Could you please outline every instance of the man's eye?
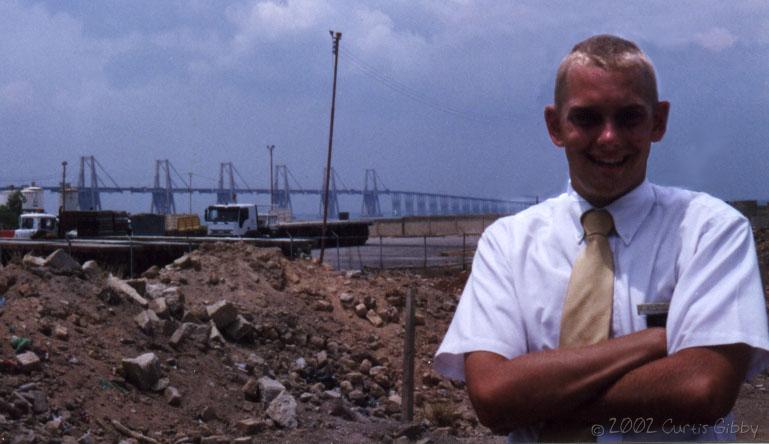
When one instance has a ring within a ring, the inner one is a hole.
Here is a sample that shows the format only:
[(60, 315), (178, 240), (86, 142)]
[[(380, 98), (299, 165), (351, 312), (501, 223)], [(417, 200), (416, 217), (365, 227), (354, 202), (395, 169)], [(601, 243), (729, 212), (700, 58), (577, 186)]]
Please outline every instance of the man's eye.
[(600, 124), (601, 119), (599, 115), (592, 113), (573, 113), (569, 118), (572, 123), (578, 126), (585, 127), (594, 126)]
[(645, 116), (643, 112), (637, 111), (628, 111), (619, 114), (616, 119), (616, 125), (624, 127), (631, 127), (636, 125), (642, 122)]

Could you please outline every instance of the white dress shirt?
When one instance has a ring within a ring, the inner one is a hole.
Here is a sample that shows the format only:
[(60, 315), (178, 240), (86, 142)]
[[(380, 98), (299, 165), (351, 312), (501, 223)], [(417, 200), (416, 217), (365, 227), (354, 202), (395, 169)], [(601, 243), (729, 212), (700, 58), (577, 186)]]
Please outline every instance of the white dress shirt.
[[(637, 304), (656, 302), (670, 302), (666, 328), (669, 355), (689, 347), (744, 343), (754, 347), (748, 378), (769, 366), (769, 327), (751, 227), (741, 214), (723, 202), (706, 194), (645, 183), (604, 208), (614, 216), (616, 234), (609, 237), (615, 264), (614, 293), (611, 337), (623, 336), (646, 328), (646, 318), (637, 314)], [(471, 273), (448, 331), (436, 354), (434, 368), (451, 379), (464, 380), (464, 354), (473, 351), (490, 351), (509, 358), (558, 347), (562, 309), (573, 262), (583, 247), (583, 232), (579, 217), (592, 206), (570, 187), (566, 193), (496, 222), (486, 230), (479, 241)], [(624, 435), (625, 439), (642, 440), (734, 439), (729, 427), (730, 415), (723, 422), (724, 428), (712, 427), (692, 433), (672, 435), (663, 431), (663, 424), (652, 424), (653, 434)], [(509, 437), (511, 441), (536, 441), (537, 428), (530, 427), (515, 431)], [(621, 440), (624, 436), (607, 432), (598, 440)]]

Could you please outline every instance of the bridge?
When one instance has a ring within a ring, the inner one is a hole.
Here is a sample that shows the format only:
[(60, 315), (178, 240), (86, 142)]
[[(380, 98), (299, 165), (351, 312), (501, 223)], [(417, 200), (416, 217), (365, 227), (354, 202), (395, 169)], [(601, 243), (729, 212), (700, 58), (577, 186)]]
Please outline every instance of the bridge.
[[(245, 194), (268, 195), (275, 209), (292, 212), (292, 195), (315, 195), (319, 197), (319, 207), (322, 211), (323, 189), (305, 188), (300, 186), (286, 165), (276, 165), (274, 169), (274, 180), (271, 188), (249, 187), (232, 162), (222, 162), (219, 166), (218, 187), (193, 187), (191, 172), (187, 180), (181, 176), (168, 159), (156, 160), (153, 186), (120, 186), (93, 156), (81, 156), (76, 191), (67, 189), (65, 193), (76, 193), (79, 208), (85, 210), (101, 210), (101, 193), (142, 193), (151, 194), (151, 212), (157, 214), (176, 214), (175, 194), (191, 195), (192, 193), (215, 194), (217, 203), (224, 204), (237, 202), (237, 197)], [(352, 195), (361, 197), (360, 217), (371, 218), (384, 217), (381, 203), (383, 198), (389, 197), (391, 202), (391, 216), (480, 214), (485, 213), (511, 214), (522, 210), (536, 203), (537, 199), (531, 198), (516, 200), (495, 199), (437, 193), (389, 189), (384, 185), (374, 169), (366, 169), (362, 188), (337, 187), (338, 176), (332, 167), (329, 184), (329, 215), (337, 215), (340, 209), (338, 199), (339, 195)], [(45, 190), (60, 193), (69, 186), (60, 184), (56, 186), (37, 185)], [(4, 190), (20, 187), (6, 186)]]

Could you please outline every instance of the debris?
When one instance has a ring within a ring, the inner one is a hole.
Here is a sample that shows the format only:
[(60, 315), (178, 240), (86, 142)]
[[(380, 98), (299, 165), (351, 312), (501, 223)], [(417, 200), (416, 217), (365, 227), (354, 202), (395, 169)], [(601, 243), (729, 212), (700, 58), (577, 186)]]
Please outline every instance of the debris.
[(266, 411), (267, 415), (280, 426), (284, 428), (295, 428), (298, 426), (298, 422), (296, 418), (296, 410), (297, 404), (294, 398), (288, 392), (284, 390), (270, 402), (269, 406)]
[(45, 265), (45, 258), (35, 256), (30, 253), (28, 253), (23, 256), (22, 263), (27, 268), (37, 267), (41, 267)]
[(238, 315), (238, 311), (233, 304), (225, 300), (220, 300), (214, 304), (207, 306), (206, 309), (208, 316), (215, 324), (219, 329), (225, 329), (234, 322), (235, 322)]
[(29, 351), (16, 355), (16, 359), (18, 364), (20, 368), (23, 372), (30, 372), (37, 369), (41, 365), (41, 361), (35, 352), (31, 351)]
[[(129, 301), (137, 304), (144, 308), (148, 308), (148, 301), (144, 298), (132, 287), (122, 280), (110, 274), (107, 279), (106, 286), (102, 291), (102, 293), (107, 292), (112, 292)], [(107, 298), (100, 296), (103, 300), (106, 299), (112, 300), (111, 296)]]
[(159, 361), (156, 355), (150, 352), (141, 355), (135, 358), (123, 359), (122, 364), (123, 373), (127, 381), (131, 382), (141, 390), (146, 391), (150, 390), (156, 384), (160, 378), (161, 373)]
[(69, 272), (76, 272), (81, 271), (81, 264), (74, 259), (62, 249), (58, 249), (53, 252), (44, 260), (43, 265), (57, 271), (66, 273)]
[(176, 388), (172, 386), (167, 386), (164, 391), (164, 396), (168, 404), (172, 406), (177, 406), (181, 405), (181, 396), (180, 392)]
[(265, 376), (258, 379), (257, 383), (258, 385), (258, 392), (260, 395), (262, 403), (268, 404), (274, 399), (282, 392), (285, 391), (285, 386), (279, 382), (275, 380)]
[(113, 426), (116, 430), (124, 435), (138, 440), (139, 442), (151, 444), (159, 444), (158, 441), (143, 434), (132, 430), (120, 423), (119, 421), (112, 419), (110, 421)]

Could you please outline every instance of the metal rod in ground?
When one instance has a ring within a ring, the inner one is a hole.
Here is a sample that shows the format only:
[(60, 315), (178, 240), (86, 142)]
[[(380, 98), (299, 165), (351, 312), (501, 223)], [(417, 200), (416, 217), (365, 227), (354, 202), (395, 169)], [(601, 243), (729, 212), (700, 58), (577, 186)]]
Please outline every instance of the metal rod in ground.
[(407, 291), (405, 305), (405, 334), (403, 358), (403, 381), (402, 386), (403, 394), (402, 399), (403, 403), (402, 408), (402, 420), (409, 422), (413, 420), (414, 386), (414, 370), (415, 348), (415, 291), (414, 287), (410, 287)]
[(382, 269), (384, 268), (383, 263), (383, 250), (382, 252), (383, 244), (383, 240), (381, 234), (379, 237), (379, 268)]
[(423, 236), (424, 248), (424, 253), (423, 268), (427, 269), (427, 236), (425, 235)]
[(462, 238), (462, 270), (465, 271), (466, 269), (466, 235), (463, 231)]
[(133, 264), (134, 261), (132, 236), (130, 234), (129, 236), (129, 249), (130, 253), (129, 270), (129, 276), (132, 280), (133, 278)]
[(324, 194), (323, 217), (321, 236), (321, 248), (319, 260), (322, 265), (324, 257), (328, 215), (329, 185), (331, 170), (332, 147), (334, 123), (335, 105), (337, 78), (338, 56), (339, 42), (342, 36), (341, 32), (330, 31), (333, 42), (334, 65), (333, 76), (332, 99), (330, 118), (330, 124), (328, 148), (326, 165), (324, 179)]

